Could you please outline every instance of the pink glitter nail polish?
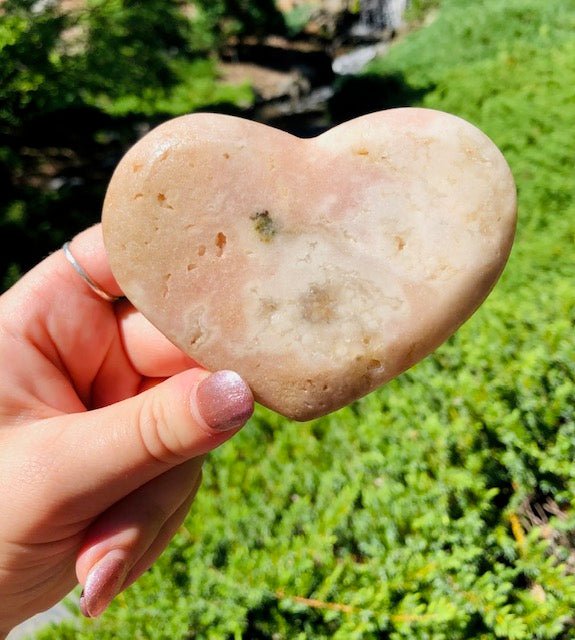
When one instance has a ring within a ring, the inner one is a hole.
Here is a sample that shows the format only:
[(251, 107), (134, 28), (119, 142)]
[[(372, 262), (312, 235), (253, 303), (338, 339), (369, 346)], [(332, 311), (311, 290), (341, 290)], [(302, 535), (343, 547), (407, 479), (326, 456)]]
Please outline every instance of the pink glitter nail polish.
[(196, 394), (197, 408), (204, 422), (212, 429), (218, 431), (226, 431), (241, 427), (253, 413), (254, 405), (254, 400), (250, 389), (240, 376), (233, 371), (223, 370), (214, 373), (201, 381), (197, 388)]
[(124, 554), (118, 551), (111, 551), (95, 564), (89, 573), (80, 599), (80, 609), (85, 617), (98, 617), (104, 612), (116, 595), (120, 592), (125, 580), (128, 570)]

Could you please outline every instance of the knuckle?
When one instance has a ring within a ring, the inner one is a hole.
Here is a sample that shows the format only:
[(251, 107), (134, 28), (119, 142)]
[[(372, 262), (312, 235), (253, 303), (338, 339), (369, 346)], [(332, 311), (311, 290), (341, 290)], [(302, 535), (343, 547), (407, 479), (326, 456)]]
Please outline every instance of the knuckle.
[(177, 430), (169, 410), (158, 394), (153, 392), (147, 394), (141, 406), (136, 419), (142, 445), (147, 455), (153, 460), (168, 466), (181, 463), (185, 458), (182, 445), (179, 440)]
[(150, 501), (144, 505), (140, 505), (138, 516), (145, 529), (159, 530), (170, 517), (171, 513), (166, 506), (161, 504), (157, 501)]

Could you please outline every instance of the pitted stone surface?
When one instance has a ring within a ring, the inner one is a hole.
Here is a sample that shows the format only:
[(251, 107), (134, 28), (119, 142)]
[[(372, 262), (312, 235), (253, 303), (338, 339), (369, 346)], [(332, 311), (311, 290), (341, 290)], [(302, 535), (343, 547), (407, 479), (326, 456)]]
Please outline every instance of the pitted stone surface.
[(384, 384), (435, 349), (467, 319), (487, 296), (503, 269), (512, 245), (516, 219), (516, 196), (513, 178), (501, 153), (483, 133), (465, 121), (445, 113), (423, 109), (398, 109), (367, 115), (337, 127), (313, 139), (300, 139), (269, 127), (238, 118), (213, 114), (195, 114), (171, 120), (150, 132), (125, 155), (111, 180), (103, 210), (104, 235), (112, 269), (125, 294), (146, 317), (177, 345), (208, 369), (234, 369), (247, 380), (259, 402), (291, 418), (305, 420), (331, 412)]

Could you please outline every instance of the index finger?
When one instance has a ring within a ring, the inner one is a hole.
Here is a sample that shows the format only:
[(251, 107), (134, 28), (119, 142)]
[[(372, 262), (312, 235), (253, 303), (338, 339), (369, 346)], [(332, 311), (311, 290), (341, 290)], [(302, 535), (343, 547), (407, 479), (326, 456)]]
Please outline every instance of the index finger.
[[(143, 376), (152, 378), (167, 377), (196, 366), (196, 362), (172, 343), (131, 305), (123, 302), (117, 309), (118, 325), (124, 350), (134, 370)], [(70, 243), (71, 252), (88, 276), (107, 293), (113, 296), (121, 296), (122, 292), (111, 271), (104, 244), (101, 225), (97, 224), (76, 236)]]
[[(122, 297), (123, 293), (112, 273), (107, 256), (103, 238), (101, 224), (97, 224), (81, 232), (70, 241), (69, 246), (71, 254), (87, 275), (101, 289), (109, 295), (115, 297)], [(90, 289), (89, 284), (85, 281), (85, 286)]]
[(126, 302), (118, 305), (117, 312), (119, 330), (124, 350), (133, 368), (141, 375), (145, 377), (167, 377), (196, 366), (199, 364), (187, 355), (171, 342), (135, 308)]

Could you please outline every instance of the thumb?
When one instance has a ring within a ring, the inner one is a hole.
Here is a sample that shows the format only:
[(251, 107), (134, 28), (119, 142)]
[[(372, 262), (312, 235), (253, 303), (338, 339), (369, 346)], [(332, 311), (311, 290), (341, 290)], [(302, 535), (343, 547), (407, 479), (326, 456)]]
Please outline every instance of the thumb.
[[(90, 510), (98, 512), (150, 480), (187, 460), (204, 454), (222, 444), (243, 426), (253, 412), (254, 401), (250, 389), (239, 375), (231, 371), (221, 371), (211, 374), (202, 369), (196, 368), (179, 374), (136, 396), (103, 408), (83, 413), (63, 415), (46, 420), (42, 432), (46, 434), (36, 455), (50, 461), (48, 467), (52, 472), (43, 476), (43, 487), (48, 493), (53, 490), (67, 503), (90, 505)], [(34, 428), (36, 439), (39, 430)]]

